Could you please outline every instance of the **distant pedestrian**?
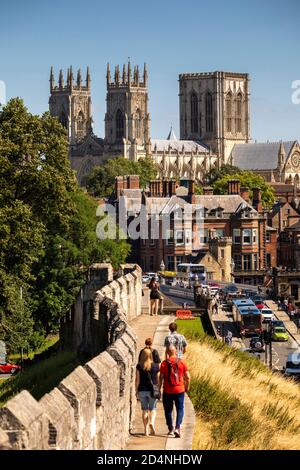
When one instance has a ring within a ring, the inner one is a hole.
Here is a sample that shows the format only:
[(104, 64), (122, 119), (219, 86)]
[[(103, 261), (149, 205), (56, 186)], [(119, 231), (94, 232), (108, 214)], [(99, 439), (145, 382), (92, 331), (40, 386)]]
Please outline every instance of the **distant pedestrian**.
[(174, 345), (176, 349), (178, 358), (180, 359), (186, 351), (187, 346), (187, 342), (184, 336), (178, 333), (177, 332), (177, 325), (175, 322), (171, 322), (169, 326), (170, 333), (167, 337), (166, 335), (164, 342), (164, 346), (168, 349), (171, 345)]
[(287, 299), (284, 299), (283, 302), (284, 309), (287, 314), (288, 312), (288, 305), (289, 303)]
[(152, 352), (150, 348), (144, 348), (141, 353), (140, 359), (136, 369), (136, 391), (141, 402), (142, 418), (144, 426), (144, 432), (147, 437), (149, 434), (155, 435), (155, 424), (156, 412), (157, 396), (154, 392), (155, 388), (157, 389), (157, 394), (159, 391), (158, 382), (159, 364), (153, 362)]
[(233, 335), (231, 331), (228, 331), (225, 339), (225, 341), (230, 347), (232, 344), (232, 339)]
[(144, 349), (150, 349), (152, 353), (153, 361), (155, 363), (160, 364), (161, 362), (161, 360), (158, 351), (152, 347), (153, 342), (151, 337), (150, 339), (150, 337), (145, 340), (145, 348), (142, 349), (139, 354), (138, 362), (140, 362), (141, 356)]
[[(163, 361), (160, 368), (159, 385), (159, 390), (163, 385), (163, 403), (166, 421), (168, 428), (168, 436), (180, 438), (180, 428), (183, 420), (184, 412), (184, 394), (189, 390), (190, 377), (186, 363), (181, 359), (178, 358), (176, 354), (176, 349), (174, 345), (170, 345), (167, 350), (167, 359)], [(173, 421), (173, 409), (174, 403), (176, 408), (176, 424), (174, 430)]]
[(148, 286), (150, 290), (150, 311), (151, 309), (150, 315), (158, 315), (158, 311), (159, 301), (161, 299), (161, 295), (159, 291), (159, 285), (157, 281), (156, 282), (155, 277), (152, 277)]

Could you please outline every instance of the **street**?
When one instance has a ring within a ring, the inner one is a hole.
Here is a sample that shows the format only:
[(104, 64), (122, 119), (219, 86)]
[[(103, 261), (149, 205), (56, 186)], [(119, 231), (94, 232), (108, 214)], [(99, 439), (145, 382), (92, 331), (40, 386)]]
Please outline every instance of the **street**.
[[(218, 311), (218, 315), (214, 315), (213, 319), (216, 327), (224, 325), (224, 330), (225, 336), (228, 331), (231, 331), (233, 336), (232, 341), (234, 346), (238, 348), (250, 348), (250, 338), (241, 339), (233, 321), (231, 312), (226, 311), (221, 305)], [(293, 338), (289, 334), (289, 340), (286, 342), (272, 342), (272, 363), (274, 369), (281, 370), (286, 365), (286, 361), (288, 354), (300, 348)], [(193, 299), (193, 290), (163, 285), (162, 284), (161, 289), (163, 293), (181, 308), (185, 302), (190, 306), (195, 306)], [(265, 352), (260, 352), (260, 359), (264, 364), (265, 360)], [(278, 313), (276, 312), (273, 301), (270, 306), (274, 311), (275, 315)], [(268, 351), (268, 362), (269, 360), (269, 349)]]

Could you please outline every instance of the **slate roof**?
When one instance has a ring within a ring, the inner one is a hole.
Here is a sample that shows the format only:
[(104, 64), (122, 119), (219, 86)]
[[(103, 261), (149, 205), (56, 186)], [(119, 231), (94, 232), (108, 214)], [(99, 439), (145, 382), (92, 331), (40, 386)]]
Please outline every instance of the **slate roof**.
[[(278, 162), (278, 155), (280, 144), (280, 142), (266, 142), (262, 143), (257, 143), (237, 144), (233, 147), (232, 154), (233, 165), (237, 166), (243, 170), (259, 170), (276, 169)], [(287, 158), (295, 141), (287, 141), (283, 143), (282, 141)]]
[(158, 152), (162, 152), (165, 150), (167, 153), (170, 145), (171, 151), (177, 151), (182, 152), (183, 145), (186, 152), (193, 152), (197, 151), (203, 153), (208, 152), (208, 147), (204, 146), (205, 145), (198, 142), (190, 140), (184, 140), (162, 139), (151, 139), (151, 148), (152, 152), (155, 152), (155, 145)]
[(224, 213), (235, 213), (239, 209), (243, 207), (248, 207), (254, 211), (253, 207), (249, 204), (239, 195), (196, 195), (195, 200), (196, 204), (202, 205), (209, 211), (219, 207), (224, 209)]

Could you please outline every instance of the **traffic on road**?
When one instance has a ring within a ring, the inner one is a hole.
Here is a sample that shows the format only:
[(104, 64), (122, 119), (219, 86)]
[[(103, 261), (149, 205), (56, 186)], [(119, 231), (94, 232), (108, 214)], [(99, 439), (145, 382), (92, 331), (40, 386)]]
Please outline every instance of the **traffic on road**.
[[(274, 372), (279, 371), (286, 376), (300, 378), (300, 348), (298, 343), (291, 334), (282, 319), (278, 319), (278, 310), (281, 306), (270, 301), (263, 288), (238, 284), (201, 280), (200, 285), (203, 293), (212, 299), (213, 320), (217, 327), (221, 338), (228, 344), (238, 348), (247, 354), (254, 355), (271, 368)], [(192, 282), (174, 277), (171, 282), (166, 283), (160, 275), (161, 289), (164, 294), (180, 307), (197, 306), (194, 299), (194, 285), (197, 279)]]

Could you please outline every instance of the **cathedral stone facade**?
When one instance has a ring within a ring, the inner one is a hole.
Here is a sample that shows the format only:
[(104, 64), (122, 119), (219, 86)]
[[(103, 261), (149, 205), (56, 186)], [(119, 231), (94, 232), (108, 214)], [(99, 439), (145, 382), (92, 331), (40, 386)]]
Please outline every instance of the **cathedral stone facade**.
[(52, 67), (50, 74), (50, 96), (49, 103), (50, 113), (58, 118), (67, 131), (70, 143), (70, 160), (79, 182), (84, 184), (84, 176), (96, 165), (101, 165), (108, 159), (120, 156), (134, 161), (147, 156), (151, 157), (158, 167), (158, 177), (176, 178), (187, 177), (201, 182), (205, 173), (214, 167), (226, 163), (236, 165), (244, 170), (251, 169), (264, 176), (271, 182), (299, 182), (300, 168), (300, 147), (297, 141), (270, 143), (250, 143), (249, 82), (248, 74), (223, 72), (180, 74), (179, 82), (180, 139), (177, 139), (172, 129), (166, 139), (150, 138), (150, 116), (148, 106), (148, 71), (145, 63), (141, 74), (138, 66), (132, 67), (130, 62), (121, 68), (117, 65), (112, 73), (107, 63), (106, 83), (107, 88), (104, 138), (97, 137), (92, 131), (91, 97), (91, 80), (88, 68), (84, 84), (80, 69), (74, 81), (72, 67), (68, 68), (66, 84), (61, 70), (56, 85)]
[(150, 153), (150, 116), (148, 110), (147, 70), (145, 63), (142, 77), (140, 77), (139, 67), (135, 66), (132, 74), (130, 61), (127, 66), (124, 63), (121, 75), (119, 65), (116, 65), (113, 82), (111, 79), (110, 66), (107, 64), (107, 108), (105, 118), (105, 141), (127, 159), (135, 160)]
[(180, 117), (180, 139), (200, 140), (210, 147), (212, 151), (218, 158), (219, 164), (226, 163), (234, 145), (248, 142), (250, 137), (249, 98), (249, 74), (221, 72), (217, 71), (212, 73), (202, 73), (180, 74), (179, 79)]

